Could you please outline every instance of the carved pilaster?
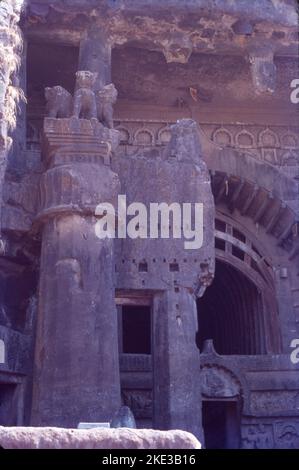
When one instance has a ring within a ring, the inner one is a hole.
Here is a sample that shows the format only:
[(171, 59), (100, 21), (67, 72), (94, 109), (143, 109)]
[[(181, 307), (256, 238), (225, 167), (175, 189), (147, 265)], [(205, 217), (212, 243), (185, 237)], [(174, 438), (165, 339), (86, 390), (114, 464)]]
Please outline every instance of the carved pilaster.
[(106, 129), (97, 122), (73, 119), (46, 119), (44, 126), (44, 153), (47, 169), (41, 180), (38, 222), (43, 225), (38, 317), (35, 359), (35, 384), (33, 398), (32, 423), (36, 425), (54, 425), (74, 427), (81, 421), (110, 421), (120, 405), (120, 388), (117, 321), (115, 302), (114, 257), (114, 240), (101, 240), (96, 237), (95, 230), (96, 219), (94, 215), (95, 207), (101, 202), (113, 202), (119, 191), (119, 177), (110, 170), (110, 155), (117, 141), (117, 132)]

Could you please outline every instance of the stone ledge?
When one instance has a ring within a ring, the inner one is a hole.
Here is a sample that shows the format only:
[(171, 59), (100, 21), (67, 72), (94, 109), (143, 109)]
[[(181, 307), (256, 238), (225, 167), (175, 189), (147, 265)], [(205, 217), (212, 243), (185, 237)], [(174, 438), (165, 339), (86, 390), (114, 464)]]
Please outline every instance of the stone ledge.
[(51, 427), (40, 428), (30, 427), (0, 427), (0, 446), (6, 449), (200, 449), (201, 445), (197, 439), (190, 433), (178, 430), (168, 431), (142, 430), (122, 428), (116, 429), (99, 429), (85, 430), (67, 429)]

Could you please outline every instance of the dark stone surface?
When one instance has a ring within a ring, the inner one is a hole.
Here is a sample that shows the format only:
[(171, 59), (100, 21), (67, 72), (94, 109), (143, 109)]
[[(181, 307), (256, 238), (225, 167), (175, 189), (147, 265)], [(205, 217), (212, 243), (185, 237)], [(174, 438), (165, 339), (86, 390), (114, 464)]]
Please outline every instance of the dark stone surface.
[(154, 320), (153, 329), (155, 340), (155, 346), (153, 355), (154, 423), (160, 429), (183, 429), (193, 433), (200, 441), (204, 441), (201, 416), (201, 399), (198, 393), (200, 386), (199, 368), (200, 368), (199, 352), (196, 347), (194, 332), (197, 328), (196, 305), (194, 298), (185, 288), (177, 292), (169, 290), (162, 294), (156, 296), (154, 303)]
[(111, 422), (110, 425), (111, 428), (122, 428), (120, 427), (127, 428), (136, 429), (136, 424), (134, 416), (132, 412), (129, 407), (125, 406), (122, 406), (118, 412), (116, 413)]
[[(299, 337), (298, 237), (299, 197), (298, 177), (299, 153), (298, 108), (290, 102), (290, 84), (298, 73), (298, 17), (293, 0), (230, 1), (222, 0), (126, 0), (108, 1), (90, 0), (29, 0), (21, 21), (24, 38), (24, 50), (14, 49), (19, 11), (13, 11), (10, 2), (0, 1), (0, 158), (1, 229), (0, 252), (0, 338), (6, 346), (6, 363), (0, 366), (0, 425), (38, 424), (74, 427), (81, 421), (110, 421), (122, 404), (132, 408), (138, 427), (179, 428), (193, 432), (210, 447), (273, 448), (298, 448), (299, 424), (298, 404), (299, 370), (290, 360), (290, 342)], [(181, 240), (99, 240), (95, 235), (95, 206), (100, 202), (117, 203), (117, 196), (125, 193), (129, 202), (204, 202), (204, 246), (196, 252), (185, 250)], [(122, 349), (122, 306), (149, 311), (151, 326), (146, 338), (151, 342), (150, 354), (125, 354)], [(28, 107), (21, 103), (15, 130), (10, 130), (4, 115), (7, 91), (17, 93), (17, 86), (27, 90)], [(47, 113), (43, 89), (63, 86), (66, 103), (52, 103), (52, 118), (43, 119)], [(88, 71), (97, 74), (93, 88), (81, 94), (75, 84), (76, 71)], [(78, 91), (78, 115), (89, 119), (70, 118), (69, 102)], [(203, 347), (205, 340), (214, 339), (214, 347)], [(13, 70), (20, 57), (20, 71)], [(89, 104), (97, 98), (97, 110)], [(213, 281), (215, 257), (216, 275)]]

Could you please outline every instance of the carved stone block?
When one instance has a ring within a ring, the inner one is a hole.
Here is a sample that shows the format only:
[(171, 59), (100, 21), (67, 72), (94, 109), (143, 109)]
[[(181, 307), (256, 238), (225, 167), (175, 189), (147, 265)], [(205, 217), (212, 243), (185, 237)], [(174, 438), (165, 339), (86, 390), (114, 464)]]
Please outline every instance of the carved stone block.
[(97, 107), (98, 117), (99, 121), (111, 129), (113, 128), (113, 106), (117, 99), (117, 91), (114, 85), (112, 83), (105, 86), (97, 93)]
[(132, 409), (133, 413), (136, 418), (152, 418), (152, 394), (151, 390), (122, 390), (122, 397), (125, 405)]
[(72, 97), (70, 93), (61, 86), (55, 86), (51, 88), (49, 87), (45, 88), (45, 97), (47, 101), (46, 112), (47, 116), (51, 118), (67, 118), (71, 116), (72, 108)]
[(93, 87), (98, 74), (87, 71), (78, 71), (76, 74), (76, 89), (74, 97), (73, 115), (78, 118), (83, 118), (88, 119), (97, 118), (97, 111), (95, 94), (93, 90)]
[(273, 429), (272, 424), (256, 423), (242, 426), (242, 449), (273, 449), (274, 445)]

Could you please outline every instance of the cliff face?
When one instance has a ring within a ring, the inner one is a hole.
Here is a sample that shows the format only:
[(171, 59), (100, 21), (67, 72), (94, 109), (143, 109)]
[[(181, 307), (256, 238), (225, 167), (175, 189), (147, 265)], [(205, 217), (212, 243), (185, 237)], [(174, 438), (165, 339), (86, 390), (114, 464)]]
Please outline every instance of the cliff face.
[(21, 12), (25, 4), (25, 0), (2, 0), (0, 4), (0, 194), (2, 194), (3, 181), (6, 167), (8, 152), (10, 148), (12, 141), (9, 135), (9, 131), (14, 129), (16, 125), (18, 102), (25, 97), (23, 92), (18, 86), (18, 81), (15, 75), (18, 69), (20, 62), (20, 55), (22, 51), (22, 35), (18, 25), (20, 18)]

